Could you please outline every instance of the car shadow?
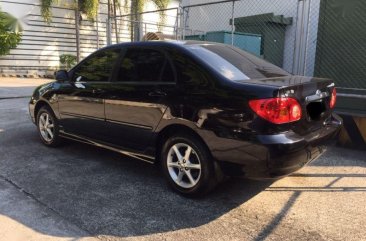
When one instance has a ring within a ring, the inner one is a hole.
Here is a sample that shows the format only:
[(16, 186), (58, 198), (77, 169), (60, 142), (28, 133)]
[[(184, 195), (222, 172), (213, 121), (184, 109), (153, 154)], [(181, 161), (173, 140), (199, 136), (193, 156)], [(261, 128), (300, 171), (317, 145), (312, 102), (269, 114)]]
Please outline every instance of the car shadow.
[[(197, 199), (190, 199), (180, 196), (168, 188), (158, 166), (142, 162), (110, 151), (71, 141), (59, 148), (48, 148), (41, 145), (35, 129), (28, 126), (21, 131), (3, 137), (3, 146), (11, 155), (1, 161), (1, 166), (6, 168), (0, 174), (13, 182), (25, 192), (51, 210), (92, 235), (103, 235), (125, 237), (153, 234), (201, 226), (214, 220), (246, 202), (272, 184), (270, 181), (253, 181), (233, 178), (225, 181), (206, 197)], [(45, 231), (27, 219), (22, 220), (22, 216), (15, 216), (5, 211), (5, 215), (39, 232)], [(57, 236), (55, 232), (46, 235)]]

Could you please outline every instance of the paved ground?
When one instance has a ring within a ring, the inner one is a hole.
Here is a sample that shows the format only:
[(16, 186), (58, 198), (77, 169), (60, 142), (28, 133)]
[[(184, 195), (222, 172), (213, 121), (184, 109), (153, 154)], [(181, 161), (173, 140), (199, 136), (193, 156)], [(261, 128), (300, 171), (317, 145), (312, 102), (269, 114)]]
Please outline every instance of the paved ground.
[[(222, 184), (216, 191), (205, 198), (197, 200), (184, 199), (168, 189), (157, 167), (119, 155), (115, 153), (78, 143), (70, 142), (58, 149), (46, 148), (39, 142), (35, 127), (28, 117), (27, 98), (0, 99), (0, 240), (77, 240), (81, 239), (122, 240), (327, 240), (366, 240), (366, 153), (331, 147), (325, 155), (309, 166), (291, 176), (275, 182), (262, 182), (239, 179), (231, 179)], [(0, 94), (2, 89), (0, 79)]]
[(52, 81), (49, 79), (39, 79), (17, 78), (8, 78), (0, 77), (0, 99), (9, 98), (15, 98), (29, 96), (31, 95), (34, 89), (34, 86), (37, 86), (41, 84), (46, 83)]

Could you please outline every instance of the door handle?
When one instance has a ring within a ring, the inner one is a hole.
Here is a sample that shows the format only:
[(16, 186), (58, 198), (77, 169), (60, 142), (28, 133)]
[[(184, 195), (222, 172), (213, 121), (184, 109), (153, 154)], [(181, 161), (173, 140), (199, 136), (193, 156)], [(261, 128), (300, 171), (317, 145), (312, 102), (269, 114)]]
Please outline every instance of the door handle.
[(162, 97), (168, 95), (164, 92), (159, 90), (155, 90), (151, 92), (150, 91), (148, 95), (152, 97)]

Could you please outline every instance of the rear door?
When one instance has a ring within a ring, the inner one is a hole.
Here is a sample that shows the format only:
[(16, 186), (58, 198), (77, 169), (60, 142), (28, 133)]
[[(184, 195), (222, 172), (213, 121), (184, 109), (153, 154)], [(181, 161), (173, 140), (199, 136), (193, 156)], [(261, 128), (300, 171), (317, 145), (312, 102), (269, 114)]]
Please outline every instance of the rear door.
[(157, 48), (130, 47), (125, 52), (124, 56), (118, 65), (112, 87), (109, 92), (105, 94), (105, 111), (106, 119), (109, 130), (109, 142), (125, 148), (141, 151), (145, 150), (149, 144), (154, 130), (157, 126), (163, 115), (167, 107), (164, 100), (168, 99), (174, 92), (176, 87), (176, 79), (174, 70), (170, 60), (165, 52)]
[(66, 132), (83, 136), (95, 139), (100, 139), (104, 133), (102, 130), (105, 126), (105, 119), (104, 108), (103, 93), (107, 92), (110, 87), (110, 79), (112, 71), (117, 60), (120, 55), (120, 49), (108, 49), (97, 52), (85, 60), (70, 72), (71, 80), (68, 82), (63, 83), (58, 96), (59, 109), (61, 120), (61, 124)]

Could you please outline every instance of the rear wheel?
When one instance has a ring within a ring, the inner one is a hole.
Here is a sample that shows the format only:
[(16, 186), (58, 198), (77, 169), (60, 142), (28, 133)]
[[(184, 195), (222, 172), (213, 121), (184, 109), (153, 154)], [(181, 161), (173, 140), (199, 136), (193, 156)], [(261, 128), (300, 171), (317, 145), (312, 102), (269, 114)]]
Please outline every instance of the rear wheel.
[(177, 192), (186, 196), (199, 196), (207, 193), (215, 187), (217, 182), (216, 180), (213, 161), (207, 147), (199, 140), (191, 136), (181, 135), (173, 136), (167, 139), (163, 146), (161, 156), (161, 163), (166, 178), (171, 187)]
[(37, 114), (37, 125), (40, 138), (43, 143), (47, 146), (54, 147), (58, 146), (61, 142), (61, 138), (59, 135), (59, 129), (58, 122), (53, 112), (49, 107), (45, 106), (41, 108)]

